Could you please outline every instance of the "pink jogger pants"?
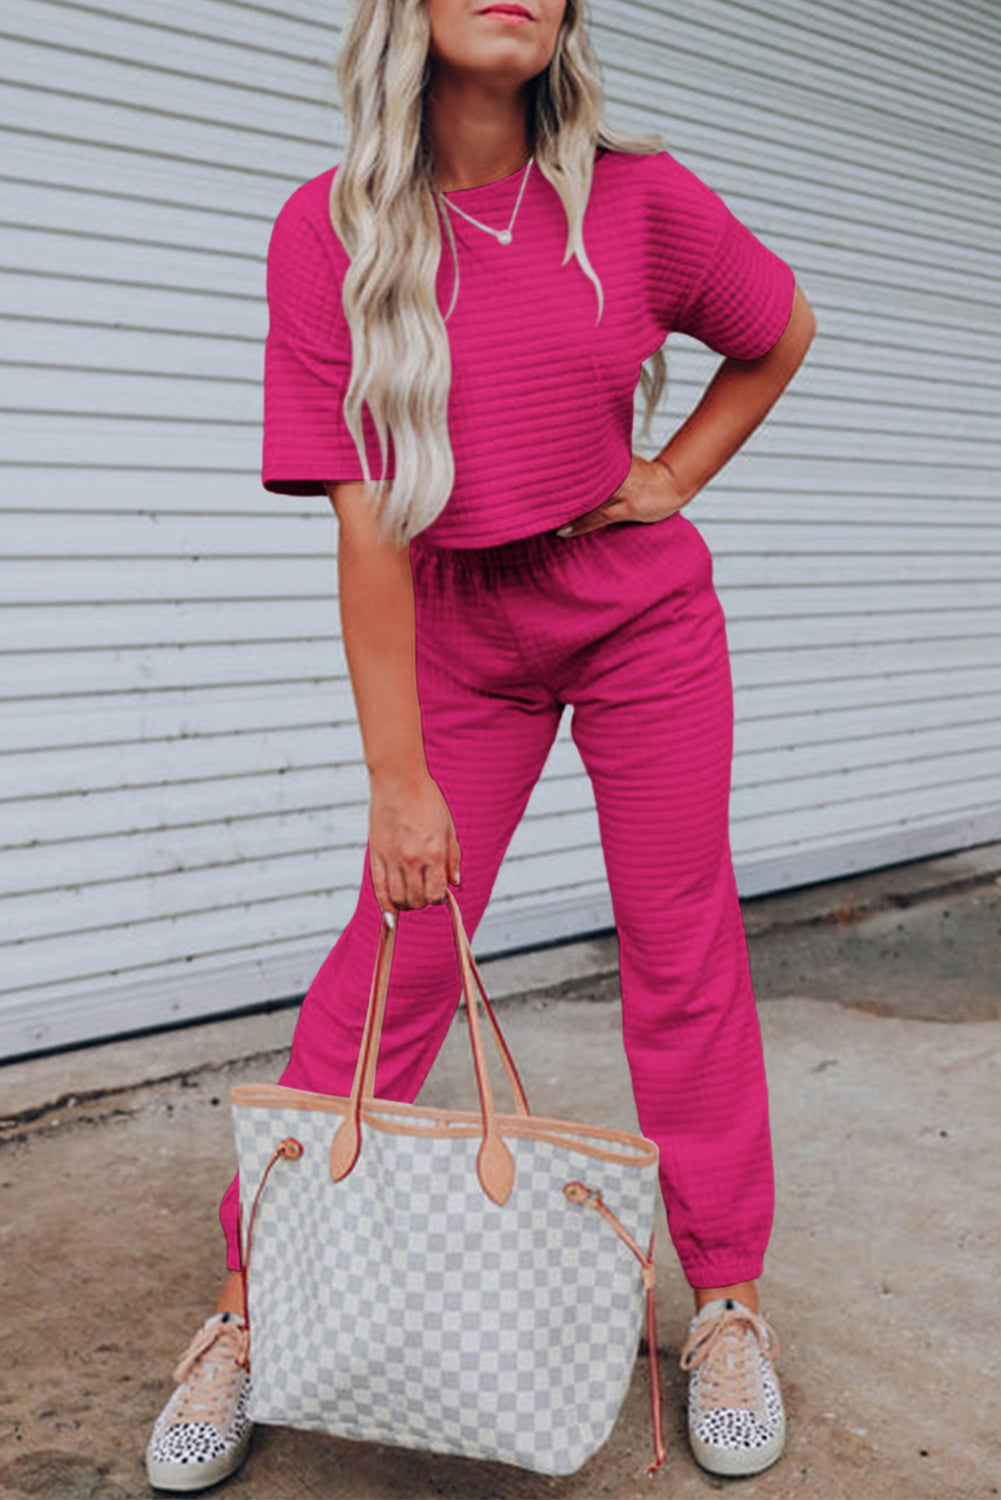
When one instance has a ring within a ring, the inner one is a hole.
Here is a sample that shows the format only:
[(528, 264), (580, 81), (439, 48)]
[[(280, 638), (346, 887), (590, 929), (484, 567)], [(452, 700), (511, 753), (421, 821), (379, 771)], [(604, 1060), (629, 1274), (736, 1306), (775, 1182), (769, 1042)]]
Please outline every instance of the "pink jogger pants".
[[(733, 699), (724, 614), (713, 584), (712, 556), (697, 527), (679, 512), (656, 523), (621, 522), (566, 540), (550, 532), (487, 549), (436, 549), (416, 538), (411, 549), (415, 588), (418, 690), (427, 763), (451, 810), (461, 852), (461, 886), (453, 887), (471, 941), (490, 896), (499, 866), (546, 760), (565, 704), (572, 705), (571, 732), (592, 784), (619, 946), (623, 1038), (642, 1132), (660, 1147), (660, 1179), (672, 1241), (691, 1287), (716, 1287), (759, 1278), (773, 1220), (774, 1184), (763, 1050), (729, 842)], [(448, 908), (438, 903), (402, 912), (395, 942), (375, 1092), (381, 1098), (413, 1102), (440, 1049), (462, 993)], [(358, 906), (305, 994), (281, 1084), (329, 1094), (349, 1095), (372, 978), (380, 917), (365, 849)], [(219, 1205), (231, 1270), (239, 1269), (237, 1173)]]

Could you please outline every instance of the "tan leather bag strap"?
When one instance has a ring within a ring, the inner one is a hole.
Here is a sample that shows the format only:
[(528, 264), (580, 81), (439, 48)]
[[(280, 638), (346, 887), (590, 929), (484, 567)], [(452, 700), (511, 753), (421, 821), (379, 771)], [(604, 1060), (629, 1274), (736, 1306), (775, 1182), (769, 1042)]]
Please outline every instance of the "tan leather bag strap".
[[(525, 1091), (513, 1059), (490, 1001), (463, 924), (460, 908), (452, 892), (446, 891), (452, 910), (454, 931), (461, 970), (464, 956), (471, 974), (478, 988), (500, 1058), (510, 1085), (515, 1104), (516, 1114), (528, 1117), (531, 1113)], [(468, 1007), (470, 999), (470, 989), (464, 985)], [(471, 1010), (476, 1011), (475, 1002)]]
[[(472, 1051), (483, 1122), (483, 1139), (477, 1159), (478, 1173), (485, 1191), (494, 1202), (505, 1203), (513, 1186), (514, 1165), (511, 1153), (499, 1132), (479, 1018), (477, 990), (481, 996), (519, 1114), (528, 1118), (530, 1111), (522, 1083), (477, 969), (455, 895), (446, 887), (446, 899), (450, 912), (465, 996)], [(353, 1169), (361, 1147), (361, 1114), (364, 1101), (374, 1099), (375, 1077), (398, 914), (394, 920), (384, 919), (380, 926), (377, 954), (367, 1013), (352, 1086), (351, 1108), (333, 1137), (330, 1156), (330, 1175), (337, 1182)]]
[[(468, 964), (481, 996), (499, 1054), (510, 1085), (517, 1113), (527, 1117), (531, 1113), (522, 1083), (492, 1006), (466, 934), (460, 909), (453, 895), (448, 892), (452, 904), (450, 910), (464, 988), (469, 1004), (469, 989), (463, 963), (463, 953), (468, 959)], [(363, 1099), (375, 1098), (375, 1072), (386, 1000), (396, 925), (382, 922), (373, 988), (378, 987), (372, 1033), (372, 1044), (366, 1051), (367, 1059), (361, 1085)]]
[[(493, 1201), (499, 1204), (506, 1202), (514, 1186), (514, 1164), (513, 1157), (497, 1126), (492, 1089), (489, 1077), (479, 1018), (479, 1005), (473, 972), (473, 963), (458, 904), (452, 892), (446, 886), (446, 895), (452, 914), (457, 954), (462, 972), (471, 1042), (484, 1126), (482, 1142), (477, 1157), (478, 1174), (484, 1190)], [(495, 1021), (495, 1034), (500, 1033)]]
[(330, 1158), (330, 1174), (334, 1181), (340, 1180), (350, 1172), (358, 1157), (361, 1141), (361, 1108), (364, 1082), (369, 1076), (369, 1060), (377, 1058), (388, 985), (390, 963), (395, 934), (395, 923), (385, 914), (380, 926), (375, 969), (350, 1098), (351, 1108), (333, 1137)]

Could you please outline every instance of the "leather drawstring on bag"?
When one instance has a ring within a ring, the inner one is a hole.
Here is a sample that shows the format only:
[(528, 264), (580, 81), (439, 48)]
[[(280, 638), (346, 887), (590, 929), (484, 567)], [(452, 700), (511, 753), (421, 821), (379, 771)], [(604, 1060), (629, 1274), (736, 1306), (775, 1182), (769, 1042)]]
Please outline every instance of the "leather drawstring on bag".
[(259, 1199), (271, 1168), (279, 1158), (294, 1160), (302, 1156), (304, 1149), (300, 1141), (291, 1136), (282, 1139), (274, 1149), (263, 1171), (252, 1203), (247, 1232), (246, 1250), (244, 1250), (242, 1230), (242, 1201), (239, 1207), (237, 1224), (241, 1266), (241, 1276), (244, 1311), (244, 1326), (240, 1333), (236, 1362), (250, 1373), (250, 1324), (247, 1282), (253, 1223)]
[(652, 1420), (655, 1456), (653, 1462), (646, 1469), (647, 1474), (655, 1473), (667, 1457), (663, 1440), (661, 1412), (662, 1408), (655, 1314), (656, 1269), (654, 1259), (654, 1234), (651, 1233), (649, 1251), (645, 1256), (637, 1243), (603, 1201), (600, 1189), (593, 1189), (576, 1180), (564, 1184), (563, 1193), (572, 1202), (596, 1208), (641, 1262), (643, 1281), (647, 1294), (647, 1333)]

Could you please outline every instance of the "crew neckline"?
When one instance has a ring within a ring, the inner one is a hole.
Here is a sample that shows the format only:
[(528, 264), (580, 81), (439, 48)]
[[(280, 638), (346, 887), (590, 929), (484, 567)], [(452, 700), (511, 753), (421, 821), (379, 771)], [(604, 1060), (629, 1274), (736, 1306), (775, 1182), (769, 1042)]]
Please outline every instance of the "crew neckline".
[[(526, 172), (529, 163), (524, 163), (519, 167), (510, 173), (482, 184), (475, 185), (459, 189), (441, 190), (443, 196), (450, 199), (458, 195), (465, 195), (484, 192), (501, 186), (512, 181)], [(533, 164), (537, 165), (533, 154), (532, 160)], [(534, 175), (529, 171), (528, 176)]]

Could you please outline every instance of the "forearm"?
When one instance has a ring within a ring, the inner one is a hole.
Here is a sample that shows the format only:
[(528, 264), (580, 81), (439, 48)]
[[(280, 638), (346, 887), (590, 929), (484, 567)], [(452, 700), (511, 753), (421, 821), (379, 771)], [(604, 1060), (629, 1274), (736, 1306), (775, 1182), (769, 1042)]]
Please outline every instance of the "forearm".
[(816, 320), (809, 303), (797, 285), (790, 320), (782, 336), (769, 352), (755, 360), (724, 359), (694, 410), (672, 436), (656, 459), (670, 468), (686, 504), (713, 478), (758, 426), (801, 364), (816, 329)]
[(409, 548), (400, 549), (382, 539), (365, 513), (366, 503), (352, 486), (340, 485), (330, 494), (339, 518), (338, 573), (342, 637), (352, 683), (367, 768), (371, 777), (409, 783), (427, 773), (415, 668), (415, 618), (413, 584)]

